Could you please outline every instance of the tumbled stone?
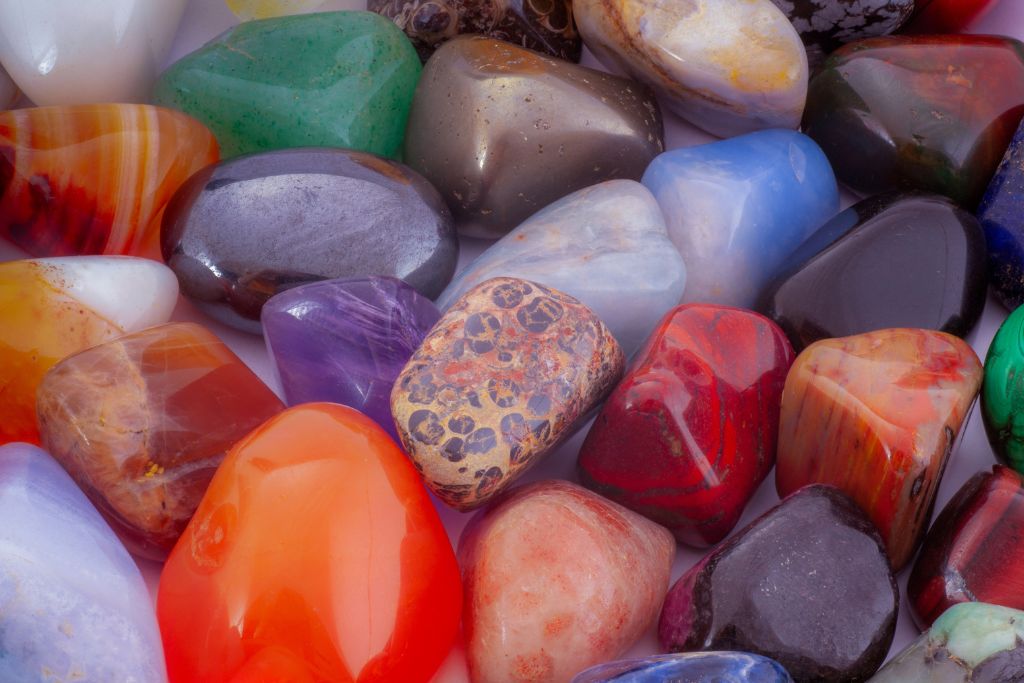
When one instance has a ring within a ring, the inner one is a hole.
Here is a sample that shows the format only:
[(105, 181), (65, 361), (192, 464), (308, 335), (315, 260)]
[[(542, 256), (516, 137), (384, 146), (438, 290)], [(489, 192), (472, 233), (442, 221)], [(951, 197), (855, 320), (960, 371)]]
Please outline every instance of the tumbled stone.
[(913, 189), (947, 195), (969, 210), (976, 206), (1024, 114), (1024, 44), (1005, 36), (887, 36), (851, 43), (833, 53), (811, 81), (802, 130), (817, 141), (827, 155), (839, 180), (861, 194), (874, 194), (896, 189)]
[(0, 680), (7, 682), (89, 681), (162, 683), (167, 680), (160, 637), (148, 590), (133, 559), (73, 481), (46, 452), (26, 444), (12, 444), (0, 447), (0, 514), (4, 521), (0, 547)]
[(551, 58), (511, 44), (480, 36), (462, 36), (445, 43), (426, 64), (410, 114), (404, 153), (405, 161), (434, 184), (449, 205), (461, 232), (478, 237), (499, 238), (536, 212), (572, 192), (612, 178), (639, 180), (649, 162), (664, 149), (662, 118), (654, 94), (640, 84), (599, 71)]
[(431, 185), (406, 166), (372, 155), (337, 149), (301, 149), (264, 153), (226, 161), (195, 176), (181, 188), (169, 205), (163, 223), (162, 244), (165, 260), (178, 276), (182, 292), (212, 316), (241, 329), (258, 333), (261, 308), (272, 295), (305, 282), (336, 278), (362, 276), (392, 276), (402, 279), (428, 297), (438, 296), (451, 279), (458, 257), (458, 240), (447, 208)]
[(478, 34), (515, 44), (562, 59), (578, 62), (581, 56), (582, 42), (574, 24), (571, 0), (516, 0), (500, 3), (489, 0), (367, 0), (367, 8), (391, 19), (409, 36), (424, 62), (440, 44), (460, 34)]
[(906, 565), (924, 536), (947, 460), (980, 387), (983, 367), (972, 349), (963, 341), (945, 333), (914, 329), (890, 329), (814, 343), (798, 356), (787, 377), (782, 402), (775, 484), (781, 497), (811, 483), (836, 485), (861, 506), (880, 531), (894, 568), (898, 571)]
[(798, 683), (860, 681), (873, 673), (884, 660), (895, 631), (899, 592), (878, 533), (858, 506), (838, 490), (828, 486), (809, 486), (793, 494), (707, 555), (678, 580), (667, 595), (659, 622), (659, 639), (664, 649), (689, 651), (705, 649), (741, 650), (763, 655), (777, 660)]
[(156, 103), (186, 111), (212, 129), (225, 156), (293, 147), (338, 147), (395, 157), (400, 150), (409, 109), (422, 65), (408, 40), (393, 23), (371, 12), (348, 11), (291, 16), (244, 22), (175, 63), (163, 73), (153, 90)]
[(960, 32), (990, 9), (996, 5), (997, 0), (917, 0), (917, 9), (910, 23), (906, 28), (907, 32), (926, 34), (944, 34)]
[(775, 276), (788, 256), (839, 209), (838, 187), (826, 157), (812, 140), (795, 131), (763, 131), (719, 142), (668, 151), (656, 158), (643, 174), (643, 184), (651, 190), (664, 212), (670, 236), (688, 267), (685, 301), (751, 308), (760, 290)]
[(324, 281), (298, 287), (274, 296), (262, 310), (262, 323), (268, 350), (289, 405), (320, 401), (328, 401), (350, 406), (370, 417), (397, 439), (390, 406), (391, 388), (402, 369), (441, 315), (436, 306), (407, 285), (393, 278), (371, 277)]
[(21, 97), (21, 93), (17, 86), (6, 71), (0, 65), (0, 110), (7, 110), (12, 108)]
[(555, 448), (608, 393), (621, 376), (624, 362), (623, 352), (605, 325), (592, 312), (571, 296), (536, 283), (512, 278), (493, 278), (470, 290), (448, 309), (407, 364), (395, 384), (390, 403), (400, 439), (430, 489), (444, 502), (462, 512), (482, 505)]
[(438, 305), (444, 310), (471, 288), (493, 277), (513, 277), (537, 282), (569, 294), (591, 309), (610, 329), (628, 357), (637, 349), (664, 314), (680, 301), (686, 284), (686, 267), (678, 252), (669, 239), (660, 208), (648, 190), (634, 181), (616, 179), (581, 190), (552, 204), (536, 214), (489, 248), (456, 276), (438, 299)]
[(693, 124), (717, 136), (729, 137), (765, 128), (797, 128), (803, 111), (808, 83), (808, 61), (799, 36), (783, 12), (767, 0), (691, 0), (671, 4), (654, 0), (576, 0), (573, 4), (577, 25), (586, 45), (605, 66), (620, 70), (655, 89), (669, 109)]
[(951, 607), (933, 625), (929, 631), (894, 657), (869, 683), (1012, 683), (1020, 680), (1024, 665), (1024, 612), (982, 603), (966, 603)]
[(458, 554), (465, 587), (463, 625), (470, 678), (474, 683), (543, 682), (567, 681), (580, 670), (622, 654), (651, 626), (668, 587), (675, 546), (670, 534), (661, 527), (597, 495), (568, 482), (553, 480), (522, 487), (509, 492), (472, 519), (460, 538)]
[(345, 9), (345, 0), (226, 0), (226, 4), (236, 16), (243, 21), (249, 21), (255, 19), (264, 19), (303, 13), (331, 11)]
[(629, 371), (608, 398), (580, 450), (578, 464), (582, 482), (599, 493), (665, 526), (682, 542), (699, 546), (713, 545), (723, 539), (737, 523), (749, 499), (774, 465), (781, 395), (794, 354), (782, 331), (769, 320), (753, 312), (713, 305), (693, 304), (678, 307), (666, 315), (631, 365)]
[(988, 251), (990, 284), (994, 294), (1011, 311), (1024, 304), (1024, 132), (1023, 123), (1018, 129), (984, 195), (977, 211), (977, 215), (984, 231)]
[(458, 567), (446, 532), (412, 465), (396, 445), (373, 421), (349, 407), (315, 402), (290, 409), (274, 417), (236, 445), (225, 458), (193, 518), (161, 572), (157, 610), (171, 681), (214, 683), (352, 681), (363, 683), (428, 683), (456, 640), (463, 597)]
[(49, 371), (38, 388), (37, 403), (42, 444), (74, 479), (135, 554), (162, 561), (185, 528), (228, 448), (285, 407), (246, 365), (210, 331), (191, 323), (177, 323), (151, 328), (95, 346), (63, 360)]
[(842, 337), (892, 327), (934, 329), (965, 337), (975, 327), (983, 312), (987, 288), (986, 241), (976, 219), (944, 198), (933, 195), (890, 193), (863, 200), (834, 217), (799, 247), (781, 267), (779, 276), (764, 288), (755, 307), (778, 323), (799, 351), (819, 339)]
[(977, 601), (1019, 609), (1024, 608), (1024, 597), (1019, 588), (1024, 582), (1024, 483), (1019, 474), (1006, 467), (995, 465), (991, 472), (979, 472), (967, 481), (947, 504), (929, 530), (907, 585), (908, 601), (919, 628), (926, 629), (942, 614), (954, 604)]
[(988, 349), (984, 369), (984, 380), (981, 393), (981, 411), (988, 440), (997, 459), (1024, 474), (1024, 308), (1017, 308), (1006, 318), (997, 331)]
[(772, 0), (788, 17), (800, 35), (807, 49), (809, 61), (814, 65), (818, 64), (830, 53), (845, 43), (866, 38), (888, 35), (896, 31), (909, 19), (915, 8), (915, 0)]
[(792, 679), (784, 669), (775, 661), (763, 656), (738, 652), (701, 652), (653, 656), (607, 663), (585, 670), (572, 679), (572, 683), (792, 683)]

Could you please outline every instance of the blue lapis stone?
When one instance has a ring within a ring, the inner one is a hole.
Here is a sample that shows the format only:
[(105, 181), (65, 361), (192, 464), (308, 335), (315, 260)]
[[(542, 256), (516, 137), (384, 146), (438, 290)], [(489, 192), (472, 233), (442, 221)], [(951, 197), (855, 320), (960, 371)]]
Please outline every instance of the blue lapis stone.
[(1024, 122), (1016, 133), (986, 191), (977, 213), (984, 230), (988, 251), (990, 284), (993, 291), (1003, 304), (1012, 310), (1024, 303)]
[(792, 683), (792, 678), (780, 664), (764, 656), (739, 652), (697, 652), (617, 661), (590, 668), (576, 676), (571, 683)]

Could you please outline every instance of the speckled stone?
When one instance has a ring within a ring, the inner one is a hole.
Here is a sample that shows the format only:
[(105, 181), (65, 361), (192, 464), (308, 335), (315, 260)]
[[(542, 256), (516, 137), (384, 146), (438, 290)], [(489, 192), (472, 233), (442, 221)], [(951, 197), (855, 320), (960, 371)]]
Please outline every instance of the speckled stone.
[(217, 137), (223, 156), (290, 147), (319, 146), (340, 147), (394, 157), (400, 149), (410, 104), (421, 69), (420, 60), (406, 36), (391, 22), (375, 13), (347, 11), (283, 17), (244, 22), (172, 65), (158, 80), (154, 92), (155, 103), (182, 110), (207, 125)]
[(866, 38), (891, 34), (901, 27), (910, 17), (915, 8), (915, 0), (772, 0), (790, 19), (805, 44), (811, 64), (820, 64), (828, 54), (845, 43)]
[(604, 397), (622, 374), (625, 357), (610, 331), (589, 309), (564, 293), (528, 281), (511, 278), (493, 278), (472, 289), (451, 306), (417, 350), (396, 381), (391, 398), (392, 411), (401, 441), (430, 489), (446, 504), (463, 511), (482, 505), (555, 448)]

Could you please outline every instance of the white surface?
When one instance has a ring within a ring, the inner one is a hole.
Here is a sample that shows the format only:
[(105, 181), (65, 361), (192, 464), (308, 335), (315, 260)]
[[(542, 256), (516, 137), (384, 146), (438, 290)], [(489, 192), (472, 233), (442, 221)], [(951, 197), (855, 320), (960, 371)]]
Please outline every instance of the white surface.
[[(995, 461), (985, 436), (977, 405), (975, 405), (960, 444), (954, 451), (938, 494), (936, 510), (940, 509), (964, 482), (977, 471), (989, 469)], [(180, 58), (235, 23), (236, 19), (220, 0), (191, 0), (171, 52), (171, 60)], [(262, 339), (231, 330), (198, 313), (188, 302), (180, 300), (173, 319), (200, 322), (219, 334), (239, 356), (280, 394), (280, 389), (273, 378)], [(974, 27), (971, 32), (1009, 34), (1024, 39), (1024, 3), (1017, 0), (1001, 0), (997, 7)], [(575, 456), (586, 430), (584, 429), (525, 477), (524, 481), (558, 478), (575, 479)], [(1008, 313), (990, 297), (980, 324), (970, 340), (982, 359), (998, 326)], [(666, 112), (668, 148), (699, 144), (713, 139)], [(777, 502), (773, 472), (767, 478), (746, 510), (738, 528), (748, 523)], [(897, 652), (917, 636), (902, 593), (909, 570), (900, 574), (901, 609), (898, 627), (891, 654)], [(438, 674), (434, 683), (462, 683), (467, 678), (460, 652), (455, 651)], [(459, 534), (471, 515), (458, 513), (438, 504), (438, 508), (453, 544), (457, 543)], [(681, 547), (672, 575), (674, 580), (704, 554), (698, 551)], [(628, 654), (634, 656), (655, 653), (657, 645), (653, 628)], [(479, 253), (486, 243), (479, 240), (464, 240), (460, 268)], [(151, 586), (154, 590), (160, 566), (145, 561), (139, 561)], [(17, 251), (0, 243), (0, 259), (17, 258)], [(583, 64), (600, 68), (591, 55), (585, 53)], [(350, 8), (363, 8), (356, 0), (348, 0)], [(852, 197), (844, 193), (843, 206), (850, 205)], [(34, 3), (41, 0), (23, 0)]]

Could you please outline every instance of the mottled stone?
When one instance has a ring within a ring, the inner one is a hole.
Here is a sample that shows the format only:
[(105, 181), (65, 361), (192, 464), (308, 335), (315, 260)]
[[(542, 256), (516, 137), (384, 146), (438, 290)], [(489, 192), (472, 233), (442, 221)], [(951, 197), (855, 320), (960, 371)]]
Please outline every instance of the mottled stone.
[(602, 664), (582, 672), (572, 679), (572, 683), (792, 683), (792, 679), (781, 665), (767, 657), (739, 652), (700, 652), (692, 653), (652, 656)]
[(401, 148), (407, 116), (421, 68), (420, 60), (406, 37), (393, 23), (371, 12), (346, 11), (281, 17), (241, 23), (172, 65), (162, 75), (154, 88), (154, 102), (189, 113), (212, 129), (225, 156), (292, 147), (338, 147), (395, 157)]
[(945, 333), (915, 329), (887, 329), (855, 336), (818, 341), (798, 356), (788, 375), (782, 401), (775, 483), (781, 497), (809, 484), (822, 483), (837, 486), (861, 506), (880, 531), (894, 568), (898, 571), (908, 563), (924, 535), (946, 463), (981, 385), (982, 365), (973, 350), (963, 341)]
[(984, 380), (981, 395), (981, 411), (988, 440), (997, 459), (1019, 472), (1024, 473), (1024, 308), (1016, 308), (1001, 324), (988, 348), (984, 369)]
[(1011, 311), (1024, 304), (1024, 123), (1017, 130), (978, 207), (977, 214), (983, 228), (988, 251), (989, 279), (993, 293)]
[(162, 683), (167, 680), (160, 637), (148, 590), (133, 559), (73, 481), (46, 452), (23, 443), (0, 446), (0, 516), (4, 521), (0, 537), (0, 669), (0, 679), (6, 683), (66, 681)]
[(372, 277), (324, 281), (301, 286), (275, 296), (264, 306), (261, 319), (268, 350), (289, 406), (322, 400), (350, 406), (370, 417), (397, 439), (390, 404), (392, 387), (398, 375), (441, 315), (436, 306), (407, 285), (393, 278)]
[(369, 154), (337, 149), (303, 149), (272, 152), (238, 158), (208, 168), (184, 185), (169, 204), (164, 220), (162, 242), (164, 258), (179, 278), (182, 292), (215, 318), (241, 329), (258, 333), (261, 308), (272, 295), (291, 287), (317, 280), (361, 276), (393, 276), (405, 281), (429, 298), (439, 295), (451, 278), (458, 258), (458, 241), (448, 209), (430, 184), (406, 166)]
[(390, 404), (401, 441), (429, 487), (444, 503), (463, 511), (480, 506), (511, 483), (573, 432), (583, 417), (602, 400), (622, 374), (624, 359), (621, 349), (605, 325), (591, 311), (570, 296), (535, 283), (511, 278), (495, 278), (476, 286), (451, 306), (407, 364), (395, 384)]
[(678, 580), (667, 595), (660, 619), (659, 639), (663, 648), (671, 650), (738, 650), (761, 654), (779, 662), (798, 683), (863, 681), (883, 662), (895, 632), (899, 592), (878, 533), (857, 505), (838, 490), (828, 486), (809, 486), (790, 496), (707, 555)]
[(162, 561), (184, 530), (228, 448), (285, 407), (246, 365), (210, 331), (191, 323), (177, 323), (150, 328), (101, 344), (63, 360), (48, 372), (38, 389), (37, 402), (42, 443), (75, 480), (134, 553)]
[(445, 43), (427, 62), (411, 109), (404, 153), (405, 161), (435, 185), (451, 208), (461, 232), (478, 237), (500, 238), (535, 212), (566, 195), (607, 179), (639, 179), (649, 162), (664, 149), (662, 120), (656, 99), (647, 88), (635, 82), (545, 56), (511, 44), (479, 36), (462, 36)]
[(571, 295), (589, 308), (609, 327), (628, 357), (637, 349), (663, 315), (679, 302), (686, 284), (686, 266), (669, 238), (660, 208), (648, 190), (634, 181), (616, 179), (581, 190), (552, 204), (529, 219), (488, 249), (458, 274), (438, 299), (438, 305), (444, 310), (471, 288), (493, 277), (514, 277), (540, 283)]
[(861, 39), (887, 35), (896, 31), (909, 19), (915, 8), (915, 0), (772, 0), (789, 18), (800, 35), (807, 49), (809, 61), (813, 65), (818, 64), (830, 53), (842, 44)]
[(473, 518), (460, 537), (458, 555), (463, 574), (465, 597), (463, 621), (470, 678), (475, 683), (566, 682), (580, 670), (622, 654), (651, 626), (668, 587), (675, 545), (670, 534), (661, 527), (597, 495), (567, 482), (554, 480), (512, 490)]
[(768, 0), (691, 0), (669, 3), (658, 0), (575, 0), (573, 5), (579, 30), (588, 48), (609, 68), (615, 68), (653, 87), (667, 107), (685, 119), (715, 135), (729, 137), (765, 128), (797, 128), (803, 111), (808, 83), (808, 61), (799, 36), (786, 16)]

